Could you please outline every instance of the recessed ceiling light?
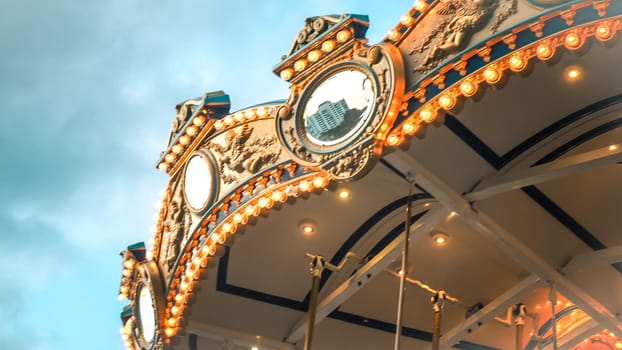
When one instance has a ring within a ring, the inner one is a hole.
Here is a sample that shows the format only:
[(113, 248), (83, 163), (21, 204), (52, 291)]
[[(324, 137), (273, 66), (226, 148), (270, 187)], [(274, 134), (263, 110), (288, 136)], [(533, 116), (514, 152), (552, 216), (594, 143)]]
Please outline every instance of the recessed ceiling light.
[(252, 349), (250, 350), (258, 350), (260, 349), (256, 346), (254, 346), (250, 348)]
[(338, 191), (338, 195), (339, 199), (344, 200), (350, 199), (351, 193), (348, 189), (343, 188), (345, 189), (341, 189)]
[(617, 149), (618, 148), (617, 145), (611, 145), (607, 148), (611, 151), (613, 151)]
[(566, 69), (565, 74), (565, 76), (568, 81), (575, 81), (581, 78), (582, 74), (581, 68), (574, 66)]
[(317, 230), (317, 225), (314, 220), (310, 219), (303, 219), (299, 222), (299, 226), (300, 232), (301, 232), (305, 235), (310, 235), (314, 234)]
[(433, 232), (432, 237), (433, 243), (438, 246), (443, 246), (447, 244), (448, 242), (448, 235), (444, 233), (440, 232)]

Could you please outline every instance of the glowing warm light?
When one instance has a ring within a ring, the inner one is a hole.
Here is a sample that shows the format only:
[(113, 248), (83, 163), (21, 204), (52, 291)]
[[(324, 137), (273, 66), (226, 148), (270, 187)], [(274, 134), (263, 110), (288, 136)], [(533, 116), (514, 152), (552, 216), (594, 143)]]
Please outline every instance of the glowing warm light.
[(287, 195), (285, 192), (276, 190), (278, 191), (274, 191), (271, 196), (272, 200), (278, 202), (285, 202), (287, 199)]
[(130, 269), (134, 266), (134, 260), (130, 259), (131, 260), (126, 260), (124, 263), (124, 267)]
[(399, 275), (404, 275), (404, 270), (400, 269), (398, 272)]
[(446, 234), (442, 233), (435, 233), (432, 238), (435, 245), (440, 246), (446, 245), (448, 242), (448, 237)]
[(415, 0), (413, 6), (414, 9), (421, 12), (422, 11), (424, 10), (426, 6), (426, 2), (423, 0)]
[(267, 111), (266, 108), (262, 107), (261, 107), (256, 110), (256, 115), (261, 118), (267, 115)]
[(400, 141), (398, 136), (394, 134), (393, 134), (388, 137), (387, 141), (389, 145), (394, 146), (400, 143), (398, 142)]
[(580, 36), (575, 32), (571, 32), (566, 35), (566, 36), (564, 40), (564, 45), (569, 49), (576, 49), (580, 47), (582, 43)]
[(526, 68), (527, 64), (527, 60), (519, 53), (512, 55), (509, 60), (509, 65), (511, 70), (515, 72), (519, 72)]
[(272, 205), (273, 204), (271, 199), (264, 197), (263, 197), (258, 200), (258, 206), (261, 208), (270, 208)]
[(610, 145), (608, 148), (608, 150), (612, 151), (617, 150), (618, 146), (617, 148), (617, 145)]
[(571, 81), (578, 80), (581, 76), (581, 71), (579, 68), (575, 67), (571, 67), (567, 69), (566, 72), (565, 77), (566, 75), (567, 80)]
[(613, 37), (613, 33), (611, 29), (611, 28), (607, 22), (603, 22), (598, 25), (596, 30), (595, 35), (599, 40), (604, 41), (611, 39)]
[(314, 232), (314, 228), (310, 225), (306, 225), (302, 227), (304, 228), (302, 229), (305, 234), (310, 234)]
[(622, 349), (622, 341), (619, 340), (615, 342), (615, 347), (618, 349)]
[(158, 165), (158, 169), (162, 171), (166, 171), (169, 167), (169, 163), (163, 162)]
[(437, 115), (436, 111), (430, 108), (425, 108), (420, 111), (419, 116), (421, 120), (427, 123), (431, 123), (432, 122), (436, 119)]
[(327, 182), (326, 178), (325, 178), (321, 176), (318, 176), (313, 179), (313, 184), (316, 188), (320, 188), (326, 186)]
[(166, 327), (168, 328), (165, 329), (165, 333), (167, 337), (170, 337), (174, 335), (174, 329)]
[(395, 30), (390, 30), (388, 33), (389, 40), (390, 39), (396, 41), (399, 37), (399, 32), (398, 32)]
[(339, 189), (338, 195), (339, 199), (344, 200), (349, 199), (351, 195), (350, 191), (346, 189), (341, 189), (340, 191)]
[(452, 96), (449, 94), (444, 94), (440, 96), (438, 101), (441, 108), (448, 110), (452, 109), (455, 105), (456, 103), (456, 99)]
[(501, 80), (501, 73), (494, 67), (489, 67), (484, 70), (483, 75), (484, 78), (487, 83), (491, 84), (495, 84)]
[(233, 119), (237, 122), (241, 122), (243, 121), (245, 117), (245, 113), (239, 112), (238, 112), (233, 115)]
[(336, 46), (336, 42), (333, 40), (328, 40), (324, 42), (323, 42), (321, 46), (321, 51), (326, 52), (331, 52)]
[(245, 209), (245, 214), (249, 216), (256, 216), (258, 215), (257, 208), (253, 205), (248, 205)]
[(188, 127), (187, 127), (185, 131), (188, 135), (192, 136), (196, 134), (198, 130), (196, 126), (192, 125)]
[(547, 60), (553, 57), (554, 51), (550, 44), (546, 42), (543, 42), (537, 46), (536, 52), (536, 56), (541, 60)]
[(176, 144), (171, 148), (173, 149), (171, 149), (173, 153), (178, 154), (183, 150), (182, 146), (180, 144)]
[(281, 71), (280, 74), (281, 79), (285, 80), (286, 81), (290, 80), (293, 76), (293, 70), (289, 68)]
[(123, 301), (127, 300), (127, 295), (123, 293), (120, 293), (118, 297), (119, 301)]
[(233, 116), (229, 115), (224, 118), (223, 119), (224, 124), (228, 126), (233, 124), (234, 122)]
[(414, 20), (412, 16), (409, 14), (404, 14), (400, 19), (400, 23), (407, 26), (411, 24)]
[(301, 231), (304, 235), (310, 235), (315, 233), (316, 231), (316, 225), (314, 221), (310, 219), (304, 219), (299, 222), (299, 227)]
[(477, 85), (472, 82), (473, 81), (465, 80), (460, 85), (460, 91), (467, 97), (473, 96), (477, 91)]
[(187, 145), (190, 141), (190, 137), (187, 135), (182, 135), (179, 139), (179, 143), (182, 145)]
[(258, 350), (260, 349), (256, 346), (254, 346), (250, 348), (252, 349), (250, 350)]
[(176, 156), (174, 153), (170, 153), (165, 156), (165, 160), (168, 162), (173, 162), (171, 161), (175, 160)]
[(299, 187), (301, 191), (306, 192), (310, 190), (311, 190), (311, 183), (305, 180), (304, 180), (300, 182)]
[(299, 72), (305, 69), (306, 68), (308, 63), (306, 59), (299, 59), (301, 60), (297, 60), (294, 64), (294, 70), (297, 72)]
[(204, 124), (206, 119), (204, 116), (198, 116), (193, 119), (193, 124), (196, 126), (200, 126)]
[(172, 317), (167, 320), (167, 323), (170, 328), (171, 327), (175, 327), (177, 324), (177, 320), (174, 318)]
[(402, 127), (402, 129), (406, 134), (411, 135), (415, 134), (418, 130), (419, 129), (419, 125), (411, 122), (405, 122)]
[(234, 214), (233, 219), (234, 222), (240, 224), (238, 223), (242, 223), (244, 220), (244, 216), (239, 213), (235, 213), (237, 214)]
[(348, 30), (343, 30), (339, 32), (338, 32), (336, 36), (337, 41), (341, 43), (346, 42), (351, 36), (351, 32)]
[(222, 226), (222, 230), (224, 233), (228, 233), (232, 231), (233, 227), (230, 223), (224, 223)]
[(243, 115), (247, 120), (250, 120), (254, 118), (255, 114), (255, 112), (254, 111), (249, 109), (244, 112)]
[(321, 57), (322, 56), (322, 52), (321, 51), (316, 49), (317, 50), (313, 50), (308, 53), (307, 58), (310, 62), (314, 62), (318, 61)]

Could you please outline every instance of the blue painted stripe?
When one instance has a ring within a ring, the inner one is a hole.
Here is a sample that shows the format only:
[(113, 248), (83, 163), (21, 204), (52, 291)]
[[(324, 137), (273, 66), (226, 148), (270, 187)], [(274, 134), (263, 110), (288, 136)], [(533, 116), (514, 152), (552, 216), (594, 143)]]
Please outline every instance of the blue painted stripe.
[(196, 334), (192, 333), (190, 333), (188, 339), (188, 344), (189, 350), (198, 350), (198, 337)]

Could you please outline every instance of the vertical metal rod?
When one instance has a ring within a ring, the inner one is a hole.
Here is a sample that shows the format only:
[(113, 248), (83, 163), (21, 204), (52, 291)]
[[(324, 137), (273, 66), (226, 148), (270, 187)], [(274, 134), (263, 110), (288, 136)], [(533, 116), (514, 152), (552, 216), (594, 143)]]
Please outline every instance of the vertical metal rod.
[(522, 339), (523, 341), (523, 325), (521, 324), (517, 324), (516, 327), (516, 350), (523, 350)]
[(313, 276), (312, 279), (312, 285), (310, 298), (309, 303), (308, 315), (307, 330), (305, 335), (304, 350), (312, 350), (312, 341), (315, 323), (315, 319), (320, 278), (321, 276), (321, 269), (312, 269)]
[(440, 309), (436, 311), (435, 310), (434, 315), (433, 327), (432, 342), (432, 350), (439, 350), (440, 345), (441, 325), (441, 311)]
[(553, 350), (558, 350), (557, 337), (557, 329), (556, 310), (555, 310), (557, 302), (557, 298), (555, 285), (551, 283), (550, 293), (549, 298), (551, 305), (551, 309), (552, 313), (551, 318), (552, 336), (551, 334), (552, 340)]
[(406, 278), (407, 272), (406, 270), (408, 258), (408, 252), (410, 232), (411, 222), (412, 195), (413, 187), (413, 182), (411, 182), (409, 186), (409, 192), (406, 213), (406, 217), (404, 234), (405, 236), (401, 262), (400, 279), (397, 313), (396, 328), (394, 346), (394, 350), (400, 350), (400, 341), (402, 329), (403, 317), (404, 295), (406, 284)]

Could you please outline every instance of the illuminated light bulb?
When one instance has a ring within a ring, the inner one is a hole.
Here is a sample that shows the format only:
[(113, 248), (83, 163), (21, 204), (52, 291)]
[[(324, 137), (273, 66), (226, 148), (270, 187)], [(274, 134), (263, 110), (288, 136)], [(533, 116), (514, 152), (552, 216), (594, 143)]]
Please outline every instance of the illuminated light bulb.
[(183, 295), (181, 294), (176, 294), (174, 298), (177, 303), (178, 301), (178, 303), (182, 301), (183, 299)]
[(180, 289), (181, 291), (185, 291), (189, 288), (189, 284), (185, 281), (182, 281), (180, 284)]
[(350, 198), (351, 194), (349, 190), (345, 189), (341, 189), (338, 193), (338, 195), (339, 199), (344, 200), (346, 200)]
[(399, 144), (400, 140), (398, 136), (394, 134), (393, 134), (388, 137), (387, 141), (390, 146), (395, 146)]
[(436, 111), (430, 108), (425, 108), (420, 111), (419, 116), (421, 120), (427, 123), (431, 123), (432, 122), (436, 119), (437, 115)]
[(233, 227), (230, 223), (224, 223), (222, 226), (222, 230), (224, 233), (228, 233), (232, 231)]
[(440, 96), (438, 101), (441, 108), (448, 110), (452, 109), (456, 104), (456, 100), (452, 95), (448, 94), (444, 94)]
[(234, 122), (233, 116), (229, 115), (224, 118), (223, 119), (224, 124), (228, 126), (233, 124)]
[(405, 14), (400, 17), (400, 23), (406, 26), (408, 26), (413, 23), (414, 19), (413, 18), (410, 14)]
[(582, 42), (582, 41), (579, 35), (575, 32), (571, 32), (566, 35), (566, 36), (564, 40), (564, 45), (569, 49), (574, 50), (572, 49), (577, 49), (581, 46)]
[(180, 310), (178, 306), (176, 305), (175, 305), (171, 307), (171, 314), (175, 316), (176, 315), (178, 315)]
[(348, 30), (342, 30), (337, 33), (336, 38), (339, 43), (343, 43), (350, 39), (351, 35), (352, 35), (350, 31)]
[(271, 199), (266, 197), (263, 197), (258, 200), (258, 206), (261, 208), (271, 208), (273, 203)]
[(471, 81), (467, 80), (465, 80), (460, 84), (459, 88), (463, 95), (467, 97), (473, 96), (477, 91), (477, 85)]
[(182, 135), (179, 139), (179, 143), (182, 145), (187, 145), (190, 141), (190, 137), (187, 135)]
[(321, 188), (326, 186), (327, 184), (327, 179), (322, 176), (318, 176), (313, 179), (313, 185), (317, 188)]
[(198, 116), (193, 119), (193, 124), (196, 126), (200, 126), (204, 124), (206, 119), (204, 116)]
[(604, 41), (611, 39), (613, 36), (613, 32), (611, 28), (607, 22), (603, 22), (598, 25), (596, 30), (595, 35), (599, 40)]
[(419, 125), (415, 123), (411, 122), (405, 122), (402, 127), (402, 129), (406, 134), (410, 135), (414, 135), (419, 129)]
[(281, 79), (282, 79), (286, 81), (290, 80), (293, 76), (294, 71), (290, 68), (288, 68), (281, 71), (280, 74)]
[(553, 57), (554, 51), (550, 44), (546, 42), (543, 42), (537, 46), (536, 52), (536, 56), (541, 60), (547, 60)]
[(400, 269), (398, 272), (399, 275), (404, 275), (404, 270)]
[(251, 216), (258, 216), (257, 209), (254, 205), (248, 205), (245, 209), (244, 211), (246, 215)]
[(174, 335), (175, 333), (174, 334), (174, 329), (172, 328), (167, 327), (165, 330), (165, 335), (168, 337), (170, 337)]
[(426, 3), (424, 0), (415, 0), (413, 6), (414, 9), (420, 12), (422, 12), (425, 8), (427, 4)]
[(198, 130), (196, 126), (192, 125), (188, 127), (187, 127), (185, 131), (187, 135), (194, 136), (197, 132)]
[(128, 269), (125, 269), (122, 271), (122, 275), (125, 277), (129, 277), (129, 276), (131, 273), (132, 272)]
[(254, 118), (255, 114), (253, 110), (248, 110), (244, 112), (244, 117), (248, 120), (250, 120)]
[(262, 117), (266, 116), (267, 112), (266, 108), (262, 107), (261, 107), (256, 110), (256, 114), (258, 117)]
[(399, 32), (393, 29), (389, 31), (387, 35), (389, 39), (393, 40), (394, 41), (398, 40), (399, 36)]
[(252, 346), (251, 349), (252, 350), (258, 350), (260, 349), (256, 346)]
[(615, 342), (615, 345), (616, 349), (622, 349), (622, 341), (619, 340)]
[(328, 40), (324, 42), (323, 42), (321, 46), (321, 51), (322, 51), (327, 53), (332, 51), (336, 46), (336, 42), (333, 40)]
[(162, 171), (166, 171), (169, 167), (169, 163), (165, 162), (158, 164), (158, 169)]
[(210, 250), (210, 247), (208, 245), (204, 245), (201, 249), (201, 252), (204, 256), (209, 254)]
[(214, 242), (218, 242), (220, 239), (221, 238), (220, 233), (216, 232), (214, 232), (211, 236), (212, 241)]
[(571, 67), (566, 70), (566, 74), (565, 75), (567, 80), (569, 81), (573, 81), (578, 80), (581, 76), (581, 71), (579, 68), (575, 67)]
[(127, 295), (123, 293), (120, 293), (118, 296), (119, 301), (123, 301), (127, 300)]
[(222, 129), (223, 127), (224, 126), (222, 121), (220, 120), (218, 120), (214, 123), (214, 127), (217, 129)]
[(526, 68), (527, 64), (527, 60), (520, 54), (515, 54), (510, 57), (509, 62), (510, 69), (515, 72), (519, 72)]
[(484, 78), (487, 83), (491, 84), (495, 84), (501, 80), (501, 73), (494, 67), (489, 67), (484, 70), (483, 75)]
[(244, 216), (239, 213), (235, 213), (237, 214), (234, 214), (233, 219), (234, 222), (240, 224), (238, 223), (242, 223), (244, 220)]
[(123, 294), (127, 294), (128, 288), (128, 287), (124, 285), (125, 286), (121, 286), (120, 291)]
[(242, 122), (244, 119), (244, 114), (242, 112), (238, 112), (233, 115), (233, 119), (237, 122)]
[(299, 183), (299, 189), (304, 192), (307, 192), (311, 190), (312, 189), (311, 185), (312, 184), (305, 180), (304, 180)]
[(617, 145), (610, 145), (609, 147), (608, 145), (608, 150), (612, 151), (617, 150), (618, 146), (617, 148)]
[(322, 52), (321, 51), (316, 49), (311, 51), (307, 54), (307, 59), (311, 62), (316, 62), (321, 58), (322, 54)]
[(175, 327), (177, 325), (177, 321), (176, 318), (170, 317), (172, 318), (168, 318), (167, 323), (168, 326), (171, 327)]
[(433, 243), (438, 246), (442, 246), (447, 244), (448, 242), (448, 237), (447, 235), (443, 233), (437, 232), (438, 233), (434, 233), (432, 237)]
[(294, 70), (297, 72), (303, 71), (307, 66), (308, 63), (306, 59), (299, 59), (301, 60), (297, 60), (294, 64)]
[(166, 154), (165, 158), (164, 158), (167, 162), (171, 162), (175, 160), (176, 156), (176, 154), (174, 153), (170, 153)]
[(182, 153), (180, 152), (184, 149), (183, 148), (180, 144), (176, 144), (172, 147), (171, 151), (176, 154)]
[(128, 268), (129, 269), (133, 268), (134, 266), (134, 260), (132, 259), (128, 260), (127, 259), (124, 263), (124, 267)]
[(281, 191), (274, 191), (271, 196), (272, 200), (279, 202), (285, 202), (287, 199), (287, 195), (285, 192)]

